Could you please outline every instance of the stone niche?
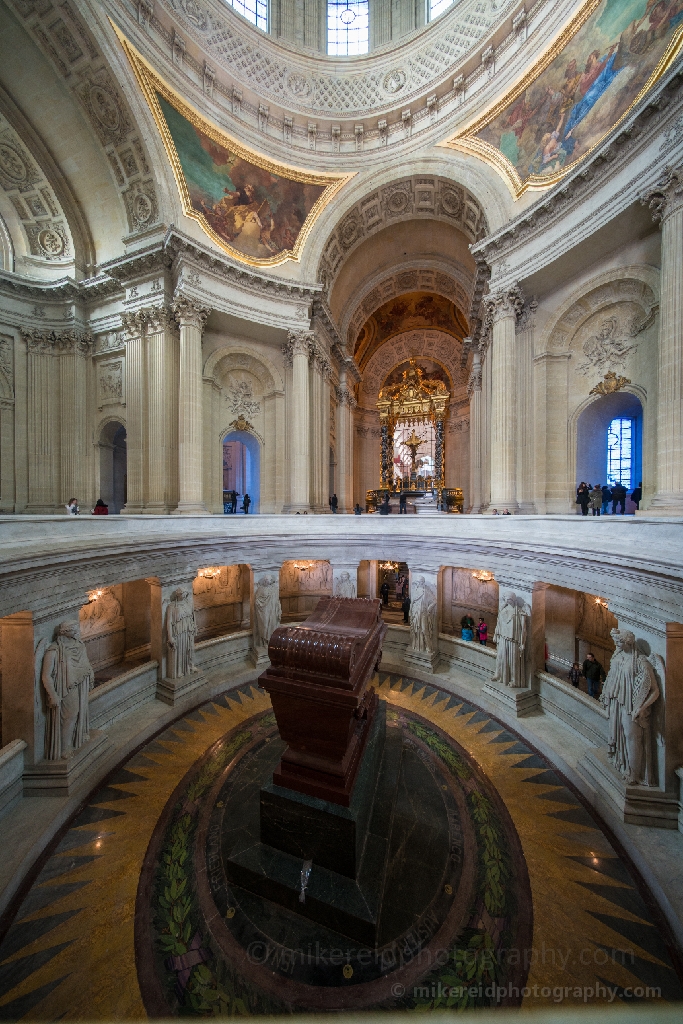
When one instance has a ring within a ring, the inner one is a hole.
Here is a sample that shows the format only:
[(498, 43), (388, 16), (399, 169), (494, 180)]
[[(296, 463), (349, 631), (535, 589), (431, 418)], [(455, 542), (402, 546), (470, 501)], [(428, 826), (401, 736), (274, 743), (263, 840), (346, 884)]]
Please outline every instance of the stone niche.
[(332, 596), (332, 567), (328, 561), (313, 561), (305, 559), (298, 559), (284, 562), (280, 571), (280, 595), (283, 623), (298, 621), (305, 618), (313, 611), (322, 596)]
[(488, 581), (479, 579), (473, 574), (479, 570), (451, 567), (443, 567), (441, 574), (442, 599), (441, 628), (443, 632), (460, 635), (460, 620), (466, 613), (471, 615), (476, 623), (481, 615), (487, 623), (489, 639), (493, 637), (496, 626), (499, 602), (499, 585), (493, 578)]
[(123, 607), (123, 585), (119, 584), (111, 587), (103, 588), (91, 592), (89, 596), (90, 600), (79, 609), (79, 619), (81, 638), (85, 644), (89, 660), (95, 671), (114, 665), (124, 659), (126, 651), (126, 626)]
[(552, 673), (565, 679), (574, 660), (582, 664), (589, 652), (593, 653), (607, 673), (615, 646), (609, 632), (618, 626), (617, 618), (610, 612), (606, 602), (599, 596), (550, 585), (546, 589), (546, 642), (548, 649), (547, 668)]
[(249, 627), (249, 585), (250, 579), (248, 566), (239, 565), (207, 567), (200, 570), (193, 583), (193, 591), (195, 618), (197, 626), (196, 641), (208, 639), (238, 631)]

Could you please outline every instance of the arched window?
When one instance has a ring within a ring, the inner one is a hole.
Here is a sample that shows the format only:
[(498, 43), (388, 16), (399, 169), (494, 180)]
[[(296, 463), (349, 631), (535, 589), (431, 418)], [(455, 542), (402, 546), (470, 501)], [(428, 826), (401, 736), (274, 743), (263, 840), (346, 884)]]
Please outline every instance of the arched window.
[(257, 27), (264, 31), (268, 31), (268, 0), (226, 0), (230, 5), (249, 21)]
[(328, 14), (327, 51), (329, 55), (346, 56), (364, 54), (368, 52), (369, 44), (369, 0), (328, 0), (327, 9)]
[(631, 418), (618, 417), (611, 420), (608, 430), (607, 447), (607, 481), (609, 486), (619, 483), (628, 488), (632, 486), (634, 455), (634, 422)]
[(431, 21), (435, 19), (453, 3), (453, 0), (429, 0), (429, 20)]

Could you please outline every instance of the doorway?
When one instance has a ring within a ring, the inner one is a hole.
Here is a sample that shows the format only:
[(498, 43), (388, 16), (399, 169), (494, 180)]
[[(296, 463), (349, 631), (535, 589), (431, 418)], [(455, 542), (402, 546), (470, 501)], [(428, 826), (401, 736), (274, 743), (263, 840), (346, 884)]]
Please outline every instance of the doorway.
[(223, 494), (224, 512), (241, 512), (245, 493), (250, 497), (249, 515), (260, 512), (260, 445), (258, 439), (246, 431), (232, 431), (225, 436), (222, 445), (223, 469)]
[[(611, 487), (617, 482), (622, 484), (629, 495), (643, 479), (642, 453), (643, 449), (643, 408), (638, 396), (623, 391), (601, 397), (587, 407), (579, 417), (577, 425), (577, 475), (576, 487), (582, 481), (594, 484), (607, 484)], [(634, 512), (636, 507), (628, 498), (626, 512)]]
[(105, 425), (101, 432), (99, 445), (100, 451), (100, 490), (97, 497), (102, 499), (109, 509), (109, 514), (119, 514), (127, 502), (127, 452), (126, 429), (119, 421), (111, 421)]

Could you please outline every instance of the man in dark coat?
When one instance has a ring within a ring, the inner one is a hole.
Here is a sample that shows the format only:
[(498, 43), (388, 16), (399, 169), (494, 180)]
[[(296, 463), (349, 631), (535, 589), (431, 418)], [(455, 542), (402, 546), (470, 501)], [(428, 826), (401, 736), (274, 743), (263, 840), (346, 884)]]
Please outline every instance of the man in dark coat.
[(598, 699), (600, 684), (606, 677), (603, 667), (597, 660), (592, 652), (587, 655), (587, 657), (583, 664), (583, 674), (587, 681), (589, 696)]
[(642, 498), (642, 482), (639, 482), (638, 486), (634, 490), (631, 495), (631, 499), (634, 503), (636, 505), (636, 509), (639, 509), (639, 505)]
[(409, 623), (409, 615), (411, 602), (410, 598), (406, 593), (403, 598), (402, 603), (402, 608), (404, 619), (404, 623)]
[(242, 506), (242, 510), (244, 511), (244, 514), (248, 514), (251, 501), (250, 497), (249, 497), (248, 493), (245, 493)]
[(338, 498), (335, 492), (330, 499), (330, 507), (333, 514), (337, 514), (338, 506)]
[(389, 585), (385, 579), (380, 588), (380, 591), (383, 603), (386, 607), (388, 605), (389, 595)]
[(623, 485), (617, 482), (612, 489), (612, 515), (617, 514), (617, 506), (621, 505), (621, 514), (625, 514), (626, 491)]
[(399, 499), (399, 514), (407, 514), (407, 491), (401, 491)]

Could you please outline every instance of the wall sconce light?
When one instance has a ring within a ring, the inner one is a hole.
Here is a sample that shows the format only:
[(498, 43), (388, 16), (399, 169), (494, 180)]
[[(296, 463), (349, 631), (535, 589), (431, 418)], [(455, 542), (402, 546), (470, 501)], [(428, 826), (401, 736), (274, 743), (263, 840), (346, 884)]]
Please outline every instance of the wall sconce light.
[(396, 572), (400, 563), (396, 562), (387, 561), (383, 563), (380, 563), (379, 567), (381, 570), (388, 571)]
[(607, 608), (608, 608), (608, 602), (600, 597), (596, 597), (595, 600), (595, 604), (602, 607)]
[(313, 561), (307, 562), (299, 562), (295, 561), (293, 564), (295, 569), (302, 571), (307, 571), (313, 568), (315, 563)]
[(207, 567), (199, 570), (198, 575), (199, 577), (208, 579), (212, 579), (220, 575), (220, 567)]
[(494, 581), (494, 574), (488, 571), (483, 570), (479, 570), (472, 573), (473, 578), (477, 579), (481, 582), (489, 582)]
[(89, 603), (92, 603), (98, 600), (104, 593), (104, 589), (99, 589), (89, 593), (88, 598), (89, 596)]

